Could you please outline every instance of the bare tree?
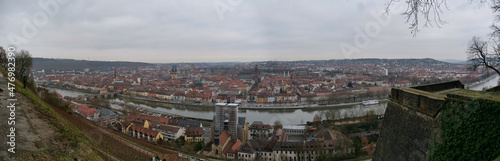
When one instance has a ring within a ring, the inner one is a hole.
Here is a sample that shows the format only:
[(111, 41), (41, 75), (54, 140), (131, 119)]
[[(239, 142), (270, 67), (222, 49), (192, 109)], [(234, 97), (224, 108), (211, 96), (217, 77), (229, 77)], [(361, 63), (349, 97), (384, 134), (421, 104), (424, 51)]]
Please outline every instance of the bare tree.
[(26, 87), (26, 85), (27, 81), (31, 74), (31, 68), (33, 64), (31, 54), (28, 52), (30, 51), (22, 50), (15, 54), (15, 61), (16, 69), (18, 77), (22, 80), (24, 87)]
[(0, 66), (5, 67), (6, 67), (8, 63), (7, 54), (5, 50), (1, 45), (0, 47)]
[(468, 57), (470, 65), (469, 67), (471, 70), (475, 70), (479, 67), (486, 67), (493, 70), (498, 74), (500, 75), (500, 72), (498, 68), (500, 65), (500, 44), (496, 43), (494, 45), (491, 49), (488, 46), (488, 42), (480, 39), (479, 37), (473, 37), (473, 38), (469, 44), (468, 51)]
[[(500, 75), (500, 28), (496, 23), (491, 26), (492, 32), (488, 41), (476, 36), (472, 38), (468, 46), (469, 69), (475, 70), (479, 67), (485, 67), (493, 70)], [(419, 30), (419, 16), (422, 16), (425, 22), (423, 27), (435, 25), (439, 26), (445, 23), (441, 18), (442, 11), (443, 7), (447, 9), (446, 0), (406, 0), (407, 8), (402, 14), (406, 17), (414, 36)], [(490, 6), (494, 13), (500, 12), (500, 0), (491, 0)], [(386, 9), (387, 14), (390, 10), (390, 6), (395, 2), (399, 2), (399, 0), (389, 0)], [(496, 22), (500, 21), (500, 13), (496, 17)], [(485, 3), (487, 0), (477, 0), (481, 3)]]
[[(490, 28), (494, 31), (490, 34), (491, 37), (488, 42), (487, 40), (483, 40), (479, 37), (473, 37), (469, 44), (468, 49), (469, 69), (475, 70), (479, 67), (485, 67), (493, 70), (500, 75), (499, 67), (500, 65), (500, 28), (497, 24), (493, 24)], [(491, 0), (491, 9), (497, 14), (500, 10), (500, 0)], [(500, 14), (495, 17), (498, 22), (500, 19)], [(481, 0), (482, 3), (486, 0)]]

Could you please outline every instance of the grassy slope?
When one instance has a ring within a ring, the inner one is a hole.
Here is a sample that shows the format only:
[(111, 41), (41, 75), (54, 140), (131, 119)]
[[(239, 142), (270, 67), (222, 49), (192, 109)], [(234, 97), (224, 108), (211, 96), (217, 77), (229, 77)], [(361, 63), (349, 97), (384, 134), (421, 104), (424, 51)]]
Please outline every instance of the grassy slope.
[[(103, 160), (94, 149), (94, 147), (90, 144), (88, 140), (82, 132), (73, 126), (64, 119), (56, 112), (49, 107), (46, 103), (39, 98), (32, 92), (28, 90), (23, 88), (20, 82), (17, 79), (15, 83), (16, 86), (15, 91), (19, 94), (23, 95), (30, 99), (35, 106), (35, 109), (39, 112), (43, 114), (48, 118), (51, 125), (57, 128), (64, 139), (69, 141), (70, 145), (67, 146), (71, 148), (64, 152), (59, 152), (43, 151), (36, 154), (24, 155), (20, 154), (18, 157), (19, 160), (73, 160), (74, 158), (86, 160)], [(0, 72), (5, 76), (7, 76), (5, 69), (0, 67)]]

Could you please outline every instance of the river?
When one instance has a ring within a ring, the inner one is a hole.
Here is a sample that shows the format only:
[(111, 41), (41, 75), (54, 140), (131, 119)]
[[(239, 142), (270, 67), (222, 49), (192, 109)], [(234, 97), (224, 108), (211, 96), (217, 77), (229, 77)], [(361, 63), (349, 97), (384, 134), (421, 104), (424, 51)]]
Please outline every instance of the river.
[[(374, 105), (364, 106), (360, 104), (354, 105), (350, 105), (327, 108), (297, 109), (262, 110), (246, 109), (240, 109), (238, 115), (246, 117), (249, 122), (260, 121), (271, 124), (277, 120), (281, 121), (284, 125), (295, 124), (301, 124), (312, 120), (316, 114), (321, 114), (323, 118), (329, 117), (337, 120), (345, 118), (362, 117), (368, 115), (383, 115), (387, 106), (387, 102), (380, 102), (380, 104)], [(180, 115), (195, 118), (212, 119), (214, 115), (214, 109), (210, 107), (203, 107), (188, 105), (184, 105), (161, 103), (125, 98), (109, 99), (109, 101), (112, 102), (126, 103), (132, 105), (138, 106), (142, 108), (157, 112)], [(500, 78), (500, 76), (495, 76), (494, 78), (487, 81), (480, 85), (471, 88), (471, 90), (481, 90), (485, 87), (489, 88), (497, 85)], [(67, 90), (54, 88), (49, 88), (47, 89), (55, 91), (63, 96), (68, 96), (75, 97), (86, 94), (78, 91)], [(111, 104), (112, 108), (121, 109), (121, 105)]]
[[(254, 121), (262, 121), (271, 124), (275, 121), (278, 120), (285, 125), (305, 123), (312, 120), (316, 114), (321, 114), (324, 119), (328, 116), (337, 120), (345, 118), (362, 117), (368, 115), (383, 115), (387, 106), (387, 102), (381, 102), (381, 104), (365, 106), (360, 104), (354, 105), (339, 106), (328, 108), (297, 109), (262, 110), (246, 109), (239, 109), (238, 116), (242, 117), (247, 117), (247, 121), (251, 123)], [(173, 114), (196, 118), (212, 119), (214, 115), (214, 108), (208, 107), (203, 107), (188, 105), (183, 105), (151, 102), (127, 98), (110, 99), (109, 101), (113, 102), (126, 103), (132, 105), (138, 106), (142, 108), (157, 112)], [(75, 97), (79, 95), (85, 95), (82, 92), (62, 89), (46, 87), (50, 90), (60, 93), (63, 97), (68, 96)], [(121, 109), (120, 105), (112, 104), (112, 108)]]
[(484, 89), (482, 88), (490, 88), (494, 87), (498, 85), (498, 82), (500, 78), (500, 76), (496, 75), (495, 77), (494, 75), (494, 78), (487, 81), (481, 84), (470, 88), (472, 90), (480, 91)]

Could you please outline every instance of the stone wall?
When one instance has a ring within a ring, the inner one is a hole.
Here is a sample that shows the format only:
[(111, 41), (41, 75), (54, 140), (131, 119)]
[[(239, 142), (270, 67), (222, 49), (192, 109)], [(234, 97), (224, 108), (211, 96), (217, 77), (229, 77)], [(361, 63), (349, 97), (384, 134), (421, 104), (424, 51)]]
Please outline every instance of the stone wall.
[[(498, 130), (497, 120), (500, 120), (500, 116), (496, 114), (500, 109), (500, 95), (493, 93), (477, 92), (465, 90), (452, 91), (445, 96), (431, 92), (460, 88), (464, 86), (457, 81), (436, 84), (409, 88), (392, 88), (380, 134), (373, 158), (374, 161), (397, 160), (427, 160), (431, 159), (452, 160), (463, 157), (468, 158), (463, 160), (480, 160), (485, 157), (492, 158), (497, 158), (500, 153), (498, 150)], [(431, 156), (431, 145), (433, 151)], [(482, 147), (478, 151), (477, 147)]]
[(440, 91), (457, 88), (463, 88), (463, 85), (458, 81), (448, 82), (408, 88), (392, 88), (382, 127), (373, 158), (374, 161), (397, 160), (428, 160), (430, 153), (430, 146), (433, 140), (439, 135), (440, 125), (440, 114), (441, 108), (445, 101), (445, 96), (436, 94), (430, 92)]
[(444, 102), (444, 98), (438, 98), (428, 95), (424, 94), (428, 92), (422, 91), (419, 93), (414, 92), (410, 90), (403, 88), (393, 88), (391, 91), (390, 101), (398, 103), (413, 109), (416, 110), (433, 117), (437, 115), (441, 108), (441, 106)]
[(464, 86), (460, 81), (456, 80), (457, 81), (452, 81), (439, 83), (426, 85), (413, 87), (412, 88), (424, 91), (431, 92), (441, 91), (443, 90), (457, 88), (463, 89), (464, 87)]
[(392, 98), (388, 103), (382, 128), (373, 159), (374, 161), (397, 160), (427, 160), (429, 153), (429, 149), (432, 139), (431, 139), (439, 125), (439, 116), (435, 117), (429, 115), (418, 110), (414, 107), (409, 107), (408, 104), (417, 105), (423, 107), (428, 107), (433, 104), (423, 103), (421, 102), (427, 100), (441, 103), (444, 100), (433, 100), (429, 98), (414, 94), (405, 92), (401, 90), (396, 90), (398, 95), (399, 100)]

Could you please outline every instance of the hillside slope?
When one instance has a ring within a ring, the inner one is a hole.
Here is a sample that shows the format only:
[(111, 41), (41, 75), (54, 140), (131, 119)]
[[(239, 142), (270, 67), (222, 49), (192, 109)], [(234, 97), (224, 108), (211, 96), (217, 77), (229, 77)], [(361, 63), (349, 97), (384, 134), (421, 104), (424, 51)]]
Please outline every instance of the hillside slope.
[(101, 61), (89, 61), (85, 60), (63, 59), (59, 59), (39, 58), (33, 58), (33, 69), (38, 70), (52, 71), (51, 70), (58, 71), (56, 70), (68, 71), (73, 70), (78, 71), (82, 71), (86, 68), (89, 68), (90, 70), (105, 69), (113, 67), (130, 67), (145, 66), (152, 65), (152, 64), (136, 62), (123, 62)]
[[(11, 126), (15, 128), (15, 154), (2, 149), (12, 148), (7, 144), (0, 144), (0, 160), (72, 160), (76, 159), (81, 160), (104, 160), (89, 145), (83, 142), (79, 141), (78, 137), (72, 135), (71, 129), (55, 116), (50, 110), (44, 109), (38, 104), (34, 102), (29, 98), (20, 93), (16, 93), (15, 124), (14, 126), (9, 125), (7, 121), (10, 114), (10, 110), (6, 108), (2, 108), (0, 112), (1, 121), (0, 126), (0, 135), (5, 136), (9, 135)], [(12, 98), (8, 95), (7, 82), (0, 73), (0, 88), (4, 90), (0, 95), (0, 106), (5, 107), (10, 103), (7, 99)], [(8, 142), (9, 137), (1, 137), (3, 143)]]

